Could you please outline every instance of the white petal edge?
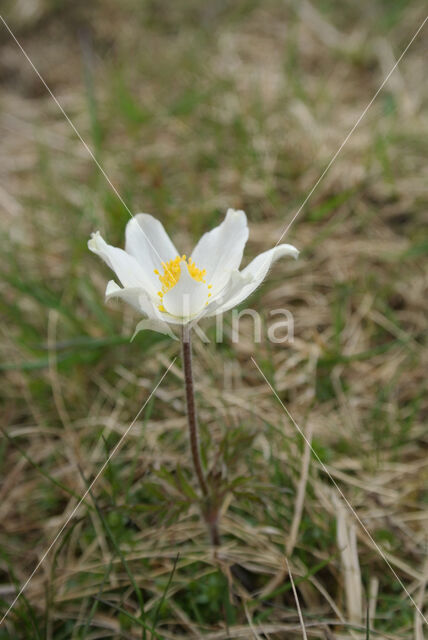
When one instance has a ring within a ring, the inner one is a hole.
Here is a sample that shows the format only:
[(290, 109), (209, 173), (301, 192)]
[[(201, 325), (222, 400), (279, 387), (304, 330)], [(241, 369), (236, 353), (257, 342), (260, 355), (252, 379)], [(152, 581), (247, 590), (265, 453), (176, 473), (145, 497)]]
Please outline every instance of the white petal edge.
[(123, 250), (106, 243), (98, 231), (92, 234), (88, 242), (88, 249), (103, 259), (106, 264), (114, 271), (122, 284), (126, 288), (130, 287), (133, 288), (139, 287), (150, 292), (153, 288), (147, 278), (144, 271), (135, 258)]
[(255, 258), (239, 273), (242, 278), (248, 277), (248, 282), (241, 287), (239, 291), (232, 291), (224, 297), (223, 302), (216, 307), (215, 315), (222, 313), (238, 305), (250, 295), (262, 282), (265, 278), (272, 264), (281, 257), (290, 256), (297, 260), (299, 252), (293, 245), (286, 244), (282, 244), (260, 254)]
[(145, 330), (149, 330), (157, 332), (168, 336), (175, 340), (179, 340), (170, 328), (167, 323), (160, 320), (156, 320), (151, 318), (140, 320), (137, 326), (131, 339), (131, 343), (139, 332)]
[(215, 296), (227, 283), (232, 272), (238, 269), (242, 260), (244, 248), (248, 238), (248, 230), (246, 214), (241, 210), (228, 209), (225, 218), (221, 224), (202, 236), (195, 247), (191, 255), (197, 267), (201, 269), (206, 269), (206, 282), (212, 285), (212, 295)]

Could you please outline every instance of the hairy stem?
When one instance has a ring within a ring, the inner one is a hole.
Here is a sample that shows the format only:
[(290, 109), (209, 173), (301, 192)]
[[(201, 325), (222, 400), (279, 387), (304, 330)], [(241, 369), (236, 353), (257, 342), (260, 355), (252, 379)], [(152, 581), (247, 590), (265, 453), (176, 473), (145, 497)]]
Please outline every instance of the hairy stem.
[(189, 327), (184, 325), (182, 335), (182, 352), (184, 375), (186, 398), (187, 414), (191, 452), (194, 466), (201, 490), (204, 496), (208, 496), (208, 490), (202, 466), (200, 453), (198, 423), (197, 420), (194, 393), (192, 362), (191, 336)]

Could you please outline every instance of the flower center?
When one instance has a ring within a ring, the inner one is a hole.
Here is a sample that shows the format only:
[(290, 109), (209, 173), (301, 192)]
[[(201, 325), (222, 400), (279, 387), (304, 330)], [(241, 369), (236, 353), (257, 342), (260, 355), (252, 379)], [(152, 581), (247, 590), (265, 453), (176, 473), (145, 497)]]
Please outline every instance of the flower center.
[[(165, 312), (165, 310), (162, 299), (165, 293), (171, 290), (178, 282), (180, 278), (181, 269), (187, 267), (189, 274), (195, 281), (205, 283), (206, 269), (199, 269), (191, 258), (186, 258), (186, 255), (182, 255), (170, 260), (167, 262), (162, 262), (163, 273), (156, 269), (153, 271), (158, 277), (162, 286), (160, 291), (158, 291), (158, 295), (160, 298), (160, 303), (158, 307), (160, 311)], [(212, 285), (208, 285), (208, 289), (211, 289)], [(208, 293), (208, 297), (211, 297), (211, 293)]]

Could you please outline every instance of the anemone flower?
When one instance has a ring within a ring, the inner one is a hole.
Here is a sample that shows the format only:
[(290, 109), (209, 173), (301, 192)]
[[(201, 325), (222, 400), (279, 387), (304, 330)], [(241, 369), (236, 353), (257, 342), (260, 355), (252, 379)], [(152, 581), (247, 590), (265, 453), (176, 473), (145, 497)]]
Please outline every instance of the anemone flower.
[(129, 221), (126, 228), (125, 250), (108, 245), (97, 231), (88, 242), (89, 249), (101, 257), (115, 273), (122, 287), (112, 280), (107, 283), (106, 298), (120, 298), (138, 310), (146, 318), (138, 323), (136, 332), (143, 329), (151, 329), (174, 336), (168, 325), (182, 325), (182, 355), (189, 436), (192, 458), (201, 493), (201, 511), (207, 525), (212, 545), (217, 547), (220, 543), (218, 523), (223, 495), (213, 475), (205, 472), (200, 454), (199, 433), (195, 402), (190, 338), (192, 324), (202, 318), (220, 314), (234, 307), (243, 301), (261, 284), (273, 262), (287, 254), (297, 259), (298, 251), (293, 245), (282, 244), (260, 254), (240, 272), (239, 268), (248, 236), (247, 218), (244, 212), (229, 209), (223, 222), (217, 227), (202, 236), (189, 258), (179, 253), (160, 222), (149, 214), (138, 214)]
[(119, 298), (130, 304), (146, 318), (137, 325), (137, 330), (150, 329), (169, 334), (168, 325), (184, 325), (202, 318), (223, 313), (241, 303), (261, 284), (273, 262), (284, 256), (297, 257), (299, 252), (293, 245), (281, 244), (258, 255), (243, 270), (239, 271), (245, 245), (248, 238), (247, 218), (244, 212), (229, 209), (222, 223), (202, 236), (189, 257), (179, 253), (159, 220), (148, 214), (138, 214), (129, 221), (126, 228), (125, 250), (108, 245), (97, 231), (88, 242), (89, 249), (101, 257), (115, 273), (122, 287), (112, 280), (107, 283), (106, 299)]

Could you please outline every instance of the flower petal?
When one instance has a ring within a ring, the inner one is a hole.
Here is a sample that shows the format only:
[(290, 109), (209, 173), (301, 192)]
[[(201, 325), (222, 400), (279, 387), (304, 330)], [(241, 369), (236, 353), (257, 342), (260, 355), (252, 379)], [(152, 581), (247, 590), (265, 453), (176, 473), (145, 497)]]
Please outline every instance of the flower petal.
[(173, 332), (170, 328), (167, 323), (160, 320), (150, 319), (142, 319), (137, 325), (133, 335), (130, 342), (132, 342), (138, 333), (143, 330), (149, 330), (158, 332), (162, 334), (167, 335), (175, 340), (178, 340), (177, 336)]
[(272, 264), (281, 257), (289, 255), (297, 259), (299, 252), (294, 246), (286, 244), (282, 244), (260, 254), (255, 258), (240, 272), (240, 277), (249, 279), (237, 292), (235, 288), (223, 297), (223, 302), (217, 308), (215, 315), (222, 313), (236, 306), (245, 299), (259, 286), (266, 276)]
[(232, 272), (228, 282), (221, 293), (205, 307), (205, 309), (198, 315), (197, 320), (198, 320), (202, 317), (208, 317), (216, 315), (223, 312), (223, 307), (229, 300), (239, 295), (242, 290), (251, 283), (253, 282), (254, 278), (250, 273), (245, 274), (236, 270)]
[(113, 281), (109, 281), (105, 294), (105, 300), (107, 301), (113, 298), (118, 298), (123, 300), (141, 313), (147, 316), (148, 319), (160, 322), (160, 323), (181, 324), (188, 322), (188, 319), (178, 318), (173, 318), (168, 314), (160, 312), (156, 305), (143, 289), (139, 288), (121, 288)]
[(151, 291), (153, 288), (146, 276), (142, 268), (136, 259), (121, 249), (107, 244), (102, 237), (99, 232), (93, 233), (88, 243), (88, 248), (94, 253), (100, 256), (106, 263), (116, 274), (125, 288), (132, 288), (136, 287)]
[(126, 229), (126, 240), (125, 247), (126, 251), (136, 259), (143, 268), (156, 291), (159, 289), (159, 281), (153, 270), (161, 268), (161, 262), (166, 262), (175, 258), (179, 254), (164, 228), (161, 222), (149, 214), (141, 213), (133, 217), (128, 223)]
[(202, 281), (198, 281), (192, 278), (188, 270), (187, 266), (183, 265), (181, 269), (179, 280), (172, 288), (163, 295), (162, 303), (167, 313), (178, 318), (188, 319), (193, 317), (201, 311), (207, 303), (209, 290), (207, 284)]
[(153, 303), (145, 291), (145, 290), (140, 287), (129, 287), (121, 288), (113, 281), (109, 281), (105, 293), (105, 300), (107, 301), (113, 298), (118, 298), (123, 300), (141, 313), (142, 313), (149, 317), (155, 317), (156, 313), (155, 312)]
[(243, 252), (248, 236), (247, 218), (244, 212), (229, 209), (223, 222), (217, 227), (203, 235), (194, 249), (191, 256), (198, 268), (206, 270), (206, 277), (207, 283), (212, 285), (212, 295), (216, 295), (228, 282), (231, 272), (238, 269), (242, 259)]

